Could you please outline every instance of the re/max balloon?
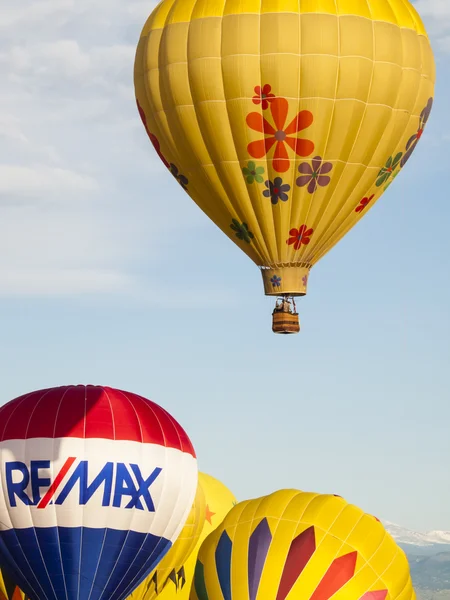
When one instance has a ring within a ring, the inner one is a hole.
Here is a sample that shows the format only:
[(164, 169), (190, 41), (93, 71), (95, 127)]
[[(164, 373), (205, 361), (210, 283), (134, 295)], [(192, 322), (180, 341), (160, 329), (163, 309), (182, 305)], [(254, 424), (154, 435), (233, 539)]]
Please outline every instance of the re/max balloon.
[(197, 468), (195, 454), (189, 438), (177, 422), (162, 408), (140, 396), (106, 387), (86, 386), (68, 386), (39, 391), (17, 398), (0, 408), (1, 477), (3, 493), (0, 497), (0, 560), (23, 591), (34, 600), (77, 600), (81, 598), (119, 600), (125, 598), (156, 566), (173, 544), (187, 519), (197, 488)]
[(301, 296), (306, 294), (310, 269), (369, 211), (406, 164), (422, 136), (433, 105), (435, 66), (429, 39), (416, 9), (406, 0), (236, 0), (162, 0), (150, 16), (142, 31), (135, 59), (135, 90), (139, 111), (148, 135), (162, 161), (179, 183), (211, 220), (261, 268), (266, 295)]
[(240, 503), (231, 510), (219, 528), (204, 541), (198, 555), (194, 585), (191, 592), (191, 600), (415, 600), (407, 558), (378, 520), (339, 497), (291, 490), (282, 490), (265, 497)]

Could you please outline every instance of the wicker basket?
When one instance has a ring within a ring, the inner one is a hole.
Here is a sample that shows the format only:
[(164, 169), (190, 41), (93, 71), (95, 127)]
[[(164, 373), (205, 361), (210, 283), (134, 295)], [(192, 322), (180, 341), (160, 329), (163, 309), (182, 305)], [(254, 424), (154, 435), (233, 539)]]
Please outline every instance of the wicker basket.
[(273, 313), (273, 322), (272, 329), (274, 333), (281, 334), (294, 334), (299, 333), (300, 329), (299, 318), (298, 313), (293, 313), (278, 311), (275, 310)]

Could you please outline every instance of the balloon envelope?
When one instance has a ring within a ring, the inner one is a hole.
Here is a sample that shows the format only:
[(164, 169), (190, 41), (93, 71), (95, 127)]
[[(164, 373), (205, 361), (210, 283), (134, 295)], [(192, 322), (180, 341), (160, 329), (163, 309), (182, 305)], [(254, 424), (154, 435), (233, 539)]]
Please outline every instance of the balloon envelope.
[(1, 477), (3, 492), (0, 498), (0, 559), (22, 590), (33, 599), (123, 599), (157, 565), (176, 539), (186, 520), (194, 498), (197, 484), (196, 458), (191, 442), (181, 426), (162, 408), (140, 396), (106, 387), (86, 386), (70, 386), (39, 391), (18, 398), (0, 408)]
[[(409, 160), (421, 137), (432, 108), (435, 76), (433, 53), (423, 23), (409, 0), (162, 0), (144, 25), (135, 59), (135, 89), (139, 111), (151, 141), (165, 166), (211, 220), (262, 269), (266, 295), (306, 295), (309, 271), (374, 205)], [(204, 253), (210, 255), (211, 247), (204, 247)]]
[(203, 543), (198, 556), (194, 585), (191, 592), (191, 600), (410, 600), (415, 598), (407, 558), (378, 520), (339, 497), (289, 490), (282, 490), (263, 498), (242, 502), (233, 508), (220, 526)]

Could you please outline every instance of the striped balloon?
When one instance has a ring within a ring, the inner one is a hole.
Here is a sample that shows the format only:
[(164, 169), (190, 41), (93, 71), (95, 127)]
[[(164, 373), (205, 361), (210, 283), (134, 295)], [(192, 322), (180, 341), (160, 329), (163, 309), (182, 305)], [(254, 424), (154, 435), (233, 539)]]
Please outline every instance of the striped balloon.
[(2, 493), (0, 497), (0, 559), (25, 593), (35, 600), (119, 600), (126, 597), (156, 566), (177, 538), (187, 518), (195, 496), (197, 484), (197, 467), (194, 449), (184, 430), (164, 409), (140, 396), (106, 387), (88, 386), (68, 386), (33, 392), (12, 401), (0, 408), (0, 448)]
[(302, 492), (295, 490), (281, 490), (265, 497), (238, 503), (228, 514), (224, 521), (203, 543), (199, 552), (190, 600), (415, 600), (408, 562), (405, 554), (376, 518), (336, 496)]

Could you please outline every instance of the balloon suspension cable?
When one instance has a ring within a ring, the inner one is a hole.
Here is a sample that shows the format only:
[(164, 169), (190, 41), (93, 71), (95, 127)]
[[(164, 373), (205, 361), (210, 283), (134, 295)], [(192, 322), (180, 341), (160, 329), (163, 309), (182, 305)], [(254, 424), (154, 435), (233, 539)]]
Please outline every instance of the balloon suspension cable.
[(293, 296), (292, 298), (291, 298), (294, 310), (294, 313), (297, 313), (295, 300)]
[(293, 314), (297, 314), (296, 304), (294, 298), (288, 294), (283, 294), (278, 297), (276, 301), (275, 310), (282, 312), (288, 312)]

